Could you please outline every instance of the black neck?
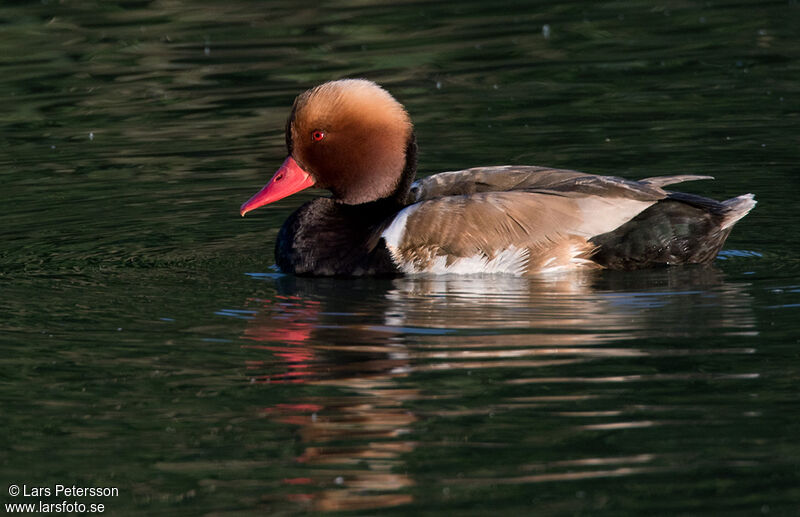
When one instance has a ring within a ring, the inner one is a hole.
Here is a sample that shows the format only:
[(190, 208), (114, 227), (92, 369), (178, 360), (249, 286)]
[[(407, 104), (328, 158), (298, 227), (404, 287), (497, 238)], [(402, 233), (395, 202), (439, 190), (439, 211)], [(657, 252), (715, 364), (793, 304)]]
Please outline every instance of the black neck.
[(415, 179), (417, 171), (417, 146), (415, 133), (412, 131), (407, 143), (405, 165), (402, 175), (397, 187), (391, 197), (397, 201), (401, 206), (405, 205), (411, 186)]

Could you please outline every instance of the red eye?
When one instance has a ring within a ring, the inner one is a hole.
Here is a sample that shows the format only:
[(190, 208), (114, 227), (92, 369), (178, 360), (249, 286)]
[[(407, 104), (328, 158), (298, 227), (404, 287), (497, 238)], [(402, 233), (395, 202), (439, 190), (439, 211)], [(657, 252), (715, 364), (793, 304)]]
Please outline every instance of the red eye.
[(317, 130), (312, 132), (311, 136), (313, 141), (317, 142), (322, 140), (325, 136), (324, 132), (320, 130)]

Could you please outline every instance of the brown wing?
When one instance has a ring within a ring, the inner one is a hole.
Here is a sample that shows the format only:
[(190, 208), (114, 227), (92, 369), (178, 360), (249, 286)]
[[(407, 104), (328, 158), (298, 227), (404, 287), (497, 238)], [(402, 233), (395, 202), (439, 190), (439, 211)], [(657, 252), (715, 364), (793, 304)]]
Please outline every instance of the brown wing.
[(577, 172), (530, 166), (496, 166), (494, 167), (478, 167), (464, 170), (439, 173), (420, 179), (412, 185), (410, 195), (410, 203), (447, 196), (473, 194), (479, 192), (496, 192), (545, 187), (557, 182), (584, 175)]
[(572, 197), (587, 195), (596, 195), (644, 200), (662, 200), (667, 194), (661, 187), (685, 181), (705, 179), (714, 179), (710, 176), (683, 175), (652, 177), (637, 181), (611, 176), (601, 176), (566, 170), (532, 166), (495, 166), (493, 167), (480, 167), (457, 171), (444, 172), (423, 178), (413, 184), (408, 199), (409, 204), (416, 202), (448, 196), (473, 194), (483, 192), (534, 191)]
[(521, 273), (541, 268), (565, 266), (584, 259), (595, 246), (587, 241), (592, 236), (610, 231), (631, 219), (656, 201), (593, 195), (578, 195), (571, 191), (569, 196), (532, 191), (512, 191), (508, 192), (480, 192), (470, 195), (447, 196), (420, 202), (405, 208), (382, 234), (396, 261), (408, 272), (430, 271), (433, 264), (439, 262), (449, 266), (463, 259), (491, 262), (513, 250)]
[(709, 179), (713, 180), (714, 176), (704, 175), (674, 175), (670, 176), (662, 176), (645, 178), (637, 181), (660, 187), (688, 181), (705, 180)]

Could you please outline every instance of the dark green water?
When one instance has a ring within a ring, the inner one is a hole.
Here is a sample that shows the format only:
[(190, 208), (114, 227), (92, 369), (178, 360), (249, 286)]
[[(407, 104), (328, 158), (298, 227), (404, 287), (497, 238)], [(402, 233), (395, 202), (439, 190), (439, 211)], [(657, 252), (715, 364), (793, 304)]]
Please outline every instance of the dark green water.
[[(536, 2), (503, 7), (489, 2), (368, 4), (341, 0), (322, 8), (288, 2), (50, 1), (0, 6), (0, 438), (0, 503), (104, 503), (106, 513), (160, 515), (288, 514), (356, 510), (371, 514), (528, 515), (795, 515), (800, 513), (800, 243), (800, 164), (800, 6), (796, 1), (736, 3)], [(569, 276), (549, 281), (501, 277), (376, 280), (295, 279), (274, 272), (272, 250), (278, 226), (300, 203), (321, 192), (301, 193), (241, 219), (237, 211), (284, 159), (282, 127), (295, 94), (320, 82), (346, 76), (372, 78), (405, 102), (418, 128), (421, 173), (504, 163), (539, 164), (635, 178), (674, 173), (712, 174), (717, 181), (686, 184), (685, 190), (719, 198), (753, 192), (760, 203), (736, 228), (713, 267)], [(10, 485), (54, 488), (56, 484), (119, 488), (117, 497), (11, 497)]]

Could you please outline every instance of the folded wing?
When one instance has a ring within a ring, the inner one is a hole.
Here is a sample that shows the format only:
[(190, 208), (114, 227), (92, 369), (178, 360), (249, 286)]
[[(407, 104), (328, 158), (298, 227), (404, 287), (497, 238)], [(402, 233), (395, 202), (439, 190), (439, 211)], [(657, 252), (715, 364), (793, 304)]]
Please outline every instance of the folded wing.
[(395, 261), (405, 273), (456, 273), (475, 272), (525, 274), (529, 272), (601, 266), (589, 259), (598, 248), (591, 237), (612, 232), (670, 194), (660, 187), (682, 181), (707, 178), (702, 176), (665, 176), (638, 182), (615, 177), (599, 176), (572, 171), (529, 166), (481, 167), (442, 173), (419, 180), (413, 185), (409, 198), (410, 205), (399, 213), (381, 235)]

